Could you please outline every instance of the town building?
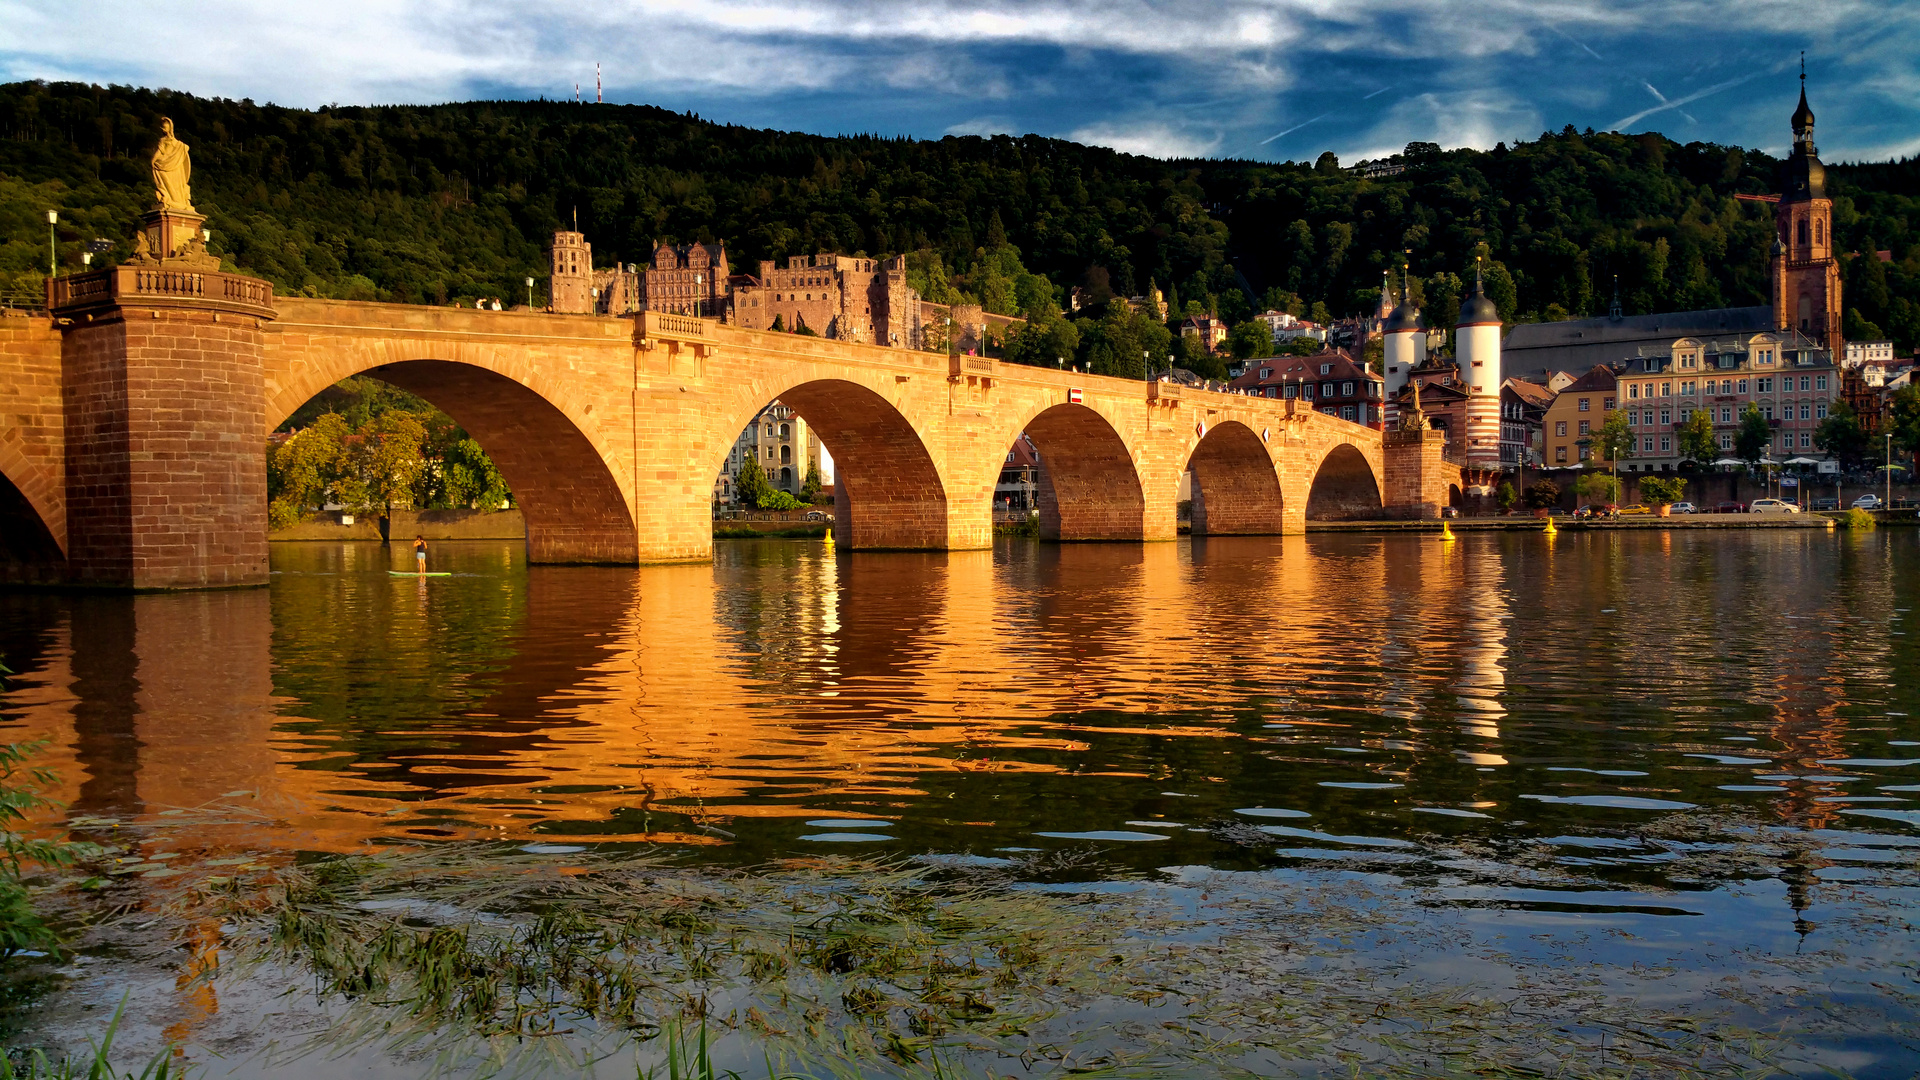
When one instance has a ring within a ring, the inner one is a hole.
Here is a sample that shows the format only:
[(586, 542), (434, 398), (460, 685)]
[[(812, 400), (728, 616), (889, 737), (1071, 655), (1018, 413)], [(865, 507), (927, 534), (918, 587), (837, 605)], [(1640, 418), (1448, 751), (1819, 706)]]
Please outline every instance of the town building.
[(1400, 415), (1412, 409), (1417, 388), (1419, 412), (1426, 418), (1428, 427), (1447, 432), (1446, 454), (1452, 461), (1466, 463), (1468, 452), (1469, 390), (1462, 380), (1459, 368), (1451, 358), (1435, 353), (1414, 365), (1408, 375), (1406, 384), (1391, 403), (1390, 413), (1398, 424)]
[(995, 486), (995, 512), (1012, 518), (1022, 516), (1036, 509), (1039, 483), (1040, 453), (1029, 436), (1023, 432), (1014, 442), (1009, 451)]
[(1246, 370), (1228, 384), (1231, 391), (1270, 398), (1301, 398), (1312, 402), (1316, 411), (1378, 429), (1384, 428), (1386, 403), (1383, 378), (1350, 355), (1335, 351), (1304, 357), (1282, 356), (1247, 361)]
[(1329, 336), (1329, 329), (1307, 320), (1300, 319), (1288, 313), (1274, 310), (1269, 310), (1254, 317), (1267, 327), (1274, 347), (1279, 348), (1289, 341), (1304, 337), (1325, 344)]
[(1894, 346), (1890, 340), (1876, 340), (1874, 341), (1849, 341), (1845, 343), (1843, 366), (1847, 368), (1853, 368), (1870, 363), (1890, 363), (1894, 361)]
[(652, 263), (646, 268), (640, 285), (644, 310), (711, 318), (725, 318), (729, 307), (731, 280), (724, 243), (678, 245), (656, 242)]
[(736, 504), (735, 481), (742, 466), (749, 460), (756, 461), (771, 487), (799, 496), (809, 470), (822, 467), (821, 444), (817, 435), (795, 411), (776, 400), (762, 410), (737, 438), (714, 481), (713, 501), (718, 508), (741, 509)]
[(1398, 427), (1398, 403), (1415, 367), (1426, 362), (1429, 340), (1424, 320), (1403, 281), (1400, 301), (1389, 314), (1383, 327), (1383, 360), (1384, 384), (1388, 402), (1386, 421), (1390, 427)]
[(559, 231), (554, 234), (550, 250), (549, 310), (562, 314), (592, 314), (595, 310), (595, 301), (591, 247), (579, 231)]
[(1497, 470), (1503, 467), (1500, 397), (1504, 384), (1501, 333), (1502, 321), (1495, 305), (1485, 294), (1483, 281), (1477, 273), (1474, 292), (1461, 307), (1456, 324), (1455, 343), (1460, 384), (1467, 394), (1463, 447), (1464, 463), (1483, 470)]
[(1202, 315), (1187, 318), (1181, 325), (1180, 332), (1182, 337), (1189, 340), (1189, 347), (1196, 345), (1203, 351), (1209, 354), (1216, 352), (1218, 348), (1227, 338), (1229, 330), (1225, 322), (1212, 315)]
[(1618, 378), (1617, 397), (1636, 441), (1632, 458), (1622, 461), (1622, 472), (1668, 471), (1677, 468), (1682, 460), (1677, 431), (1697, 410), (1706, 409), (1713, 418), (1719, 450), (1730, 457), (1745, 409), (1752, 404), (1775, 431), (1768, 450), (1773, 461), (1799, 457), (1820, 461), (1827, 457), (1814, 443), (1814, 432), (1840, 391), (1839, 370), (1828, 351), (1795, 330), (1763, 332), (1720, 339), (1681, 338), (1671, 343), (1665, 353), (1633, 358)]
[(1776, 237), (1769, 263), (1769, 297), (1764, 305), (1631, 316), (1622, 315), (1617, 302), (1608, 316), (1517, 325), (1506, 336), (1503, 350), (1508, 370), (1585, 372), (1597, 365), (1617, 365), (1640, 356), (1664, 353), (1673, 341), (1683, 338), (1706, 340), (1739, 338), (1766, 331), (1795, 331), (1820, 347), (1845, 358), (1840, 320), (1843, 309), (1839, 262), (1834, 253), (1830, 203), (1813, 138), (1814, 117), (1807, 104), (1803, 82), (1799, 103), (1790, 120), (1795, 142), (1781, 173), (1781, 194), (1753, 199), (1774, 203)]
[(1557, 394), (1549, 386), (1523, 379), (1509, 377), (1503, 384), (1500, 397), (1501, 411), (1501, 462), (1504, 469), (1539, 468), (1544, 464), (1544, 446), (1543, 435), (1545, 416)]
[(808, 332), (830, 339), (913, 348), (922, 347), (922, 308), (918, 294), (907, 282), (905, 257), (882, 259), (822, 253), (811, 256), (794, 256), (778, 267), (773, 259), (760, 261), (758, 275), (733, 291), (731, 322), (748, 329)]
[(1591, 446), (1593, 432), (1603, 424), (1607, 412), (1616, 408), (1618, 373), (1606, 365), (1597, 365), (1586, 374), (1576, 379), (1559, 392), (1543, 416), (1543, 451), (1545, 469), (1578, 468), (1588, 463), (1610, 464), (1596, 459)]

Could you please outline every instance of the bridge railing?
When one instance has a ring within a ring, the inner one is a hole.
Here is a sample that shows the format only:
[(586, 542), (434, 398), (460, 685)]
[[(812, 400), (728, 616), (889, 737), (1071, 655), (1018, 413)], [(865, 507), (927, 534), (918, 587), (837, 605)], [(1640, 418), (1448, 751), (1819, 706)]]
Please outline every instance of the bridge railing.
[(696, 317), (663, 312), (643, 311), (638, 314), (638, 333), (641, 338), (704, 343), (713, 343), (712, 321)]
[(54, 313), (67, 315), (132, 302), (181, 302), (195, 306), (229, 307), (272, 317), (273, 291), (270, 282), (242, 275), (180, 267), (124, 265), (92, 272), (54, 277), (47, 280), (47, 305)]

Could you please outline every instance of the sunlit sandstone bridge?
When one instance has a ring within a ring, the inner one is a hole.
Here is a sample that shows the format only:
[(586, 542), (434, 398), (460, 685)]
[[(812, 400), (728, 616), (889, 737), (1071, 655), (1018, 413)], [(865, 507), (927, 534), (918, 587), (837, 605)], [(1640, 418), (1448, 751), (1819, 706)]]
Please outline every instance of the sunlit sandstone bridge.
[(49, 316), (0, 319), (0, 516), (9, 576), (117, 587), (172, 588), (258, 584), (268, 574), (264, 435), (320, 391), (345, 377), (367, 374), (419, 395), (447, 413), (486, 447), (527, 518), (529, 560), (553, 563), (695, 562), (712, 556), (711, 482), (742, 428), (773, 398), (793, 407), (817, 433), (836, 462), (834, 541), (845, 549), (971, 549), (990, 545), (994, 488), (1011, 443), (1024, 430), (1041, 453), (1041, 535), (1061, 541), (1149, 541), (1174, 539), (1181, 474), (1192, 472), (1193, 531), (1218, 535), (1301, 533), (1310, 518), (1435, 517), (1461, 473), (1442, 459), (1442, 432), (1381, 432), (1315, 412), (1303, 402), (1205, 393), (1175, 386), (738, 328), (659, 312), (607, 318), (274, 297), (270, 284), (234, 274), (127, 265), (50, 282)]

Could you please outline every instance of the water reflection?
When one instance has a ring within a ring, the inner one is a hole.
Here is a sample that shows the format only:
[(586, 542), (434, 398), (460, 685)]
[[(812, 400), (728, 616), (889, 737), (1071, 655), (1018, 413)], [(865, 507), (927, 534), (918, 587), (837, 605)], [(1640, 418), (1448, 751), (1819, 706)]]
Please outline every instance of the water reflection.
[[(1251, 807), (1293, 807), (1324, 846), (1357, 836), (1415, 839), (1431, 831), (1547, 836), (1624, 827), (1674, 803), (1816, 829), (1886, 828), (1838, 796), (1899, 800), (1920, 769), (1847, 769), (1821, 762), (1904, 757), (1891, 744), (1915, 739), (1915, 659), (1902, 627), (1912, 600), (1917, 538), (1903, 534), (1482, 534), (1449, 545), (1416, 537), (1213, 538), (1175, 545), (1004, 545), (992, 552), (837, 555), (816, 542), (723, 543), (712, 566), (529, 569), (507, 544), (438, 545), (436, 580), (394, 574), (406, 556), (369, 545), (278, 545), (271, 590), (138, 598), (8, 595), (0, 605), (0, 643), (22, 675), (0, 699), (0, 719), (17, 732), (49, 735), (76, 812), (155, 813), (254, 793), (271, 812), (233, 830), (252, 844), (334, 849), (377, 837), (582, 837), (696, 844), (712, 859), (752, 861), (828, 842), (806, 822), (841, 815), (894, 822), (868, 841), (903, 851), (982, 852), (1063, 842), (1049, 835), (1138, 832), (1160, 821), (1187, 861), (1237, 865), (1247, 852), (1200, 828)], [(1165, 855), (1118, 853), (1152, 867)]]

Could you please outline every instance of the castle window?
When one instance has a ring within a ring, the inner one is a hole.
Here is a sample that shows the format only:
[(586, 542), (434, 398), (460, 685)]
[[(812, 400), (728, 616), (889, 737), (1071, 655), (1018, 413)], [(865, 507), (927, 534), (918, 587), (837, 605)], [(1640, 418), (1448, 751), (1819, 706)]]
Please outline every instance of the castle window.
[(1816, 245), (1824, 243), (1823, 232), (1824, 234), (1823, 222), (1816, 221), (1814, 224), (1814, 241)]
[(1802, 245), (1808, 244), (1808, 222), (1803, 218), (1798, 221), (1797, 230), (1798, 242)]

